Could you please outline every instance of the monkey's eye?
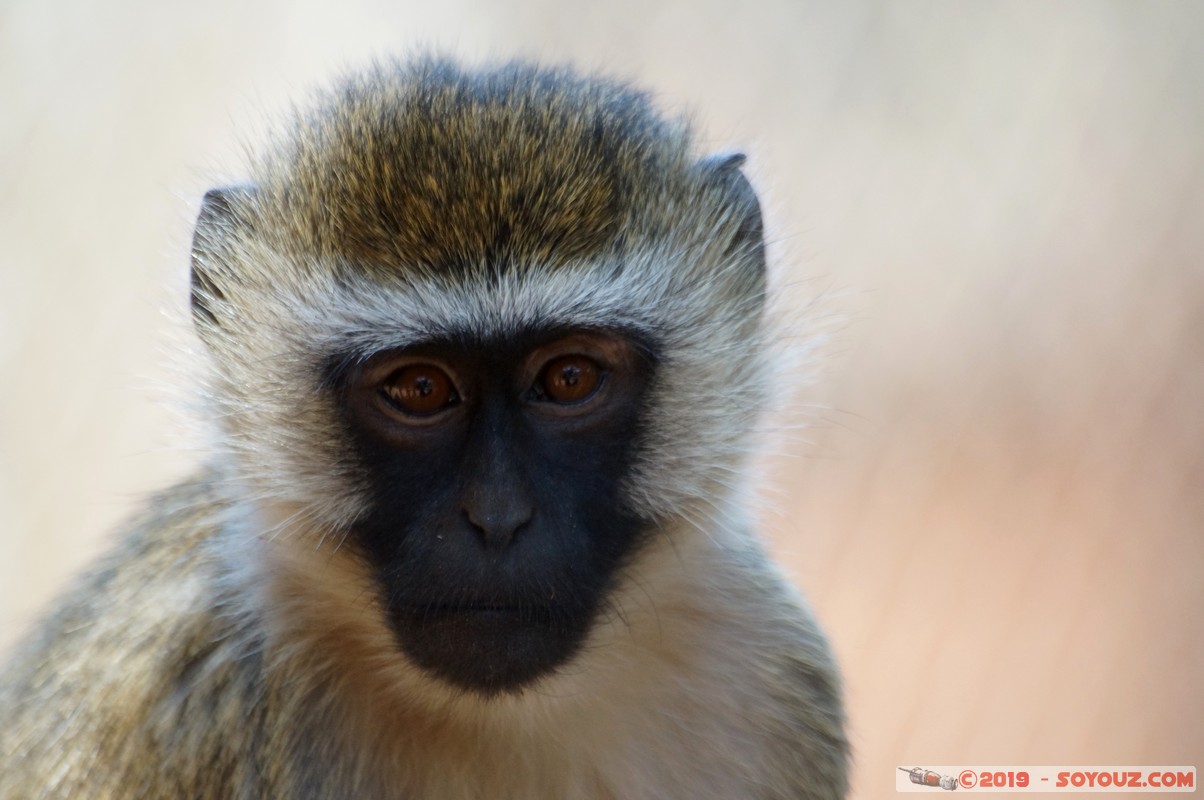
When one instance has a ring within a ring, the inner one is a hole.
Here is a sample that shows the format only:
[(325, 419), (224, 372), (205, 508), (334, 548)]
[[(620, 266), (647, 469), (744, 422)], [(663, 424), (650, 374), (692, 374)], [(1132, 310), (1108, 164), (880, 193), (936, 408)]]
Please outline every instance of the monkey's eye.
[(557, 357), (545, 365), (538, 379), (537, 390), (541, 397), (558, 404), (567, 405), (580, 403), (590, 398), (597, 390), (601, 383), (602, 371), (597, 363), (584, 355), (573, 354)]
[(411, 364), (400, 369), (389, 376), (382, 385), (381, 390), (388, 402), (405, 414), (419, 417), (432, 416), (459, 402), (459, 396), (451, 379), (443, 370), (433, 364)]

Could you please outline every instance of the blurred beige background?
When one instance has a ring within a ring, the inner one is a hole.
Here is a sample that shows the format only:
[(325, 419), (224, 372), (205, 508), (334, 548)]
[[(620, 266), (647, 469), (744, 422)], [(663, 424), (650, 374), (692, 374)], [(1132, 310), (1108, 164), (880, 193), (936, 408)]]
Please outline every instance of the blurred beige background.
[(187, 238), (201, 192), (238, 174), (240, 137), (253, 140), (267, 115), (334, 70), (379, 54), (432, 46), (476, 59), (518, 54), (605, 68), (651, 87), (669, 108), (692, 110), (708, 147), (745, 149), (768, 211), (785, 305), (795, 317), (839, 321), (812, 384), (779, 423), (810, 428), (776, 443), (766, 524), (777, 552), (817, 607), (845, 667), (859, 799), (892, 794), (897, 764), (1204, 764), (1204, 63), (1204, 5), (1189, 3), (760, 2), (374, 2), (44, 3), (8, 0), (0, 9), (0, 648), (9, 643), (147, 492), (185, 473), (199, 448), (183, 431), (190, 338), (184, 319)]

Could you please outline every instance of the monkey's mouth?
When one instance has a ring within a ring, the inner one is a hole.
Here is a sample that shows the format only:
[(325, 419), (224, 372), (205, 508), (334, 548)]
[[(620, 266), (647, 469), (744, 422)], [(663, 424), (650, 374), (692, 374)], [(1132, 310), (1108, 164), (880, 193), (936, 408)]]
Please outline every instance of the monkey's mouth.
[(589, 621), (588, 615), (571, 613), (568, 609), (529, 602), (470, 601), (421, 603), (393, 607), (389, 616), (401, 650), (418, 665), (451, 684), (487, 695), (518, 691), (562, 664), (575, 653), (582, 640)]
[(426, 619), (434, 621), (449, 617), (511, 618), (518, 622), (539, 623), (551, 623), (555, 616), (549, 608), (526, 603), (485, 602), (487, 603), (439, 603), (421, 604), (414, 607), (413, 616), (419, 620)]

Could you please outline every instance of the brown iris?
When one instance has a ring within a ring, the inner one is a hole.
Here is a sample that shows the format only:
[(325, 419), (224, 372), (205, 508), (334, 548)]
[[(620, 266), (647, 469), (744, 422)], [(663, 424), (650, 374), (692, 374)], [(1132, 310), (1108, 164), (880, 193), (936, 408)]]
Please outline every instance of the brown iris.
[(578, 403), (590, 397), (598, 388), (601, 376), (598, 364), (586, 356), (573, 354), (555, 358), (546, 365), (541, 376), (542, 389), (546, 397), (555, 403), (566, 404)]
[(459, 399), (451, 378), (440, 368), (431, 364), (414, 364), (405, 367), (392, 374), (383, 384), (382, 390), (391, 403), (405, 413), (415, 416), (430, 416), (452, 405)]

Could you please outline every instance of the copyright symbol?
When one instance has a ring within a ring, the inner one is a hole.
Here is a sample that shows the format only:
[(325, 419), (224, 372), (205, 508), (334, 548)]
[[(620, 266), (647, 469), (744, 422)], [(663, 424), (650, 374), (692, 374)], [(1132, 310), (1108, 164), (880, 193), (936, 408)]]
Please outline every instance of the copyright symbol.
[(965, 788), (973, 788), (977, 782), (976, 774), (972, 771), (967, 769), (962, 771), (958, 776), (960, 785)]

